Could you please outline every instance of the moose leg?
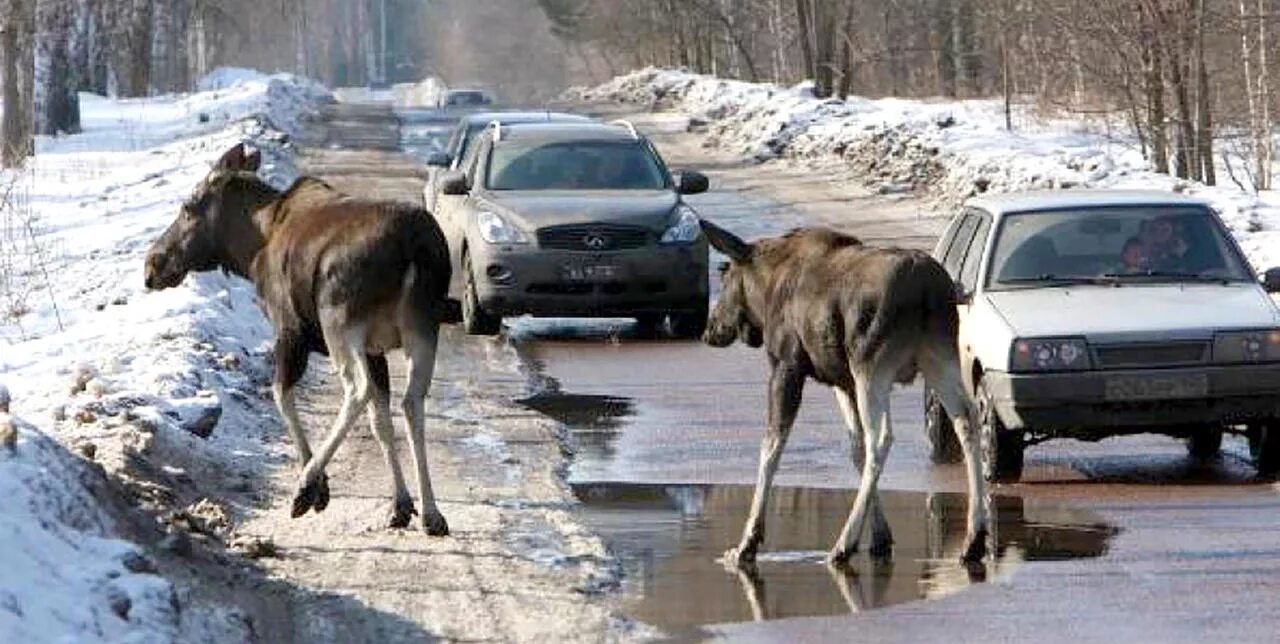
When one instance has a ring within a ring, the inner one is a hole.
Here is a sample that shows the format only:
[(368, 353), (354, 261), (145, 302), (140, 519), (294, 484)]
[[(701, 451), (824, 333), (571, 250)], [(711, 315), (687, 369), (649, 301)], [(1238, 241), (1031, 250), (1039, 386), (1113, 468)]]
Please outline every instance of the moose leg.
[(403, 409), (408, 425), (408, 431), (414, 457), (423, 509), (422, 519), (424, 531), (433, 536), (445, 536), (449, 534), (447, 522), (437, 506), (431, 484), (425, 448), (425, 415), (424, 404), (433, 378), (438, 342), (438, 327), (433, 323), (428, 323), (426, 328), (417, 329), (406, 334), (405, 352), (409, 365), (408, 383), (403, 401)]
[(390, 388), (388, 364), (385, 355), (368, 355), (367, 359), (373, 388), (373, 396), (368, 409), (368, 416), (371, 428), (383, 452), (393, 482), (393, 508), (389, 523), (390, 528), (403, 528), (408, 526), (412, 516), (416, 511), (413, 506), (413, 501), (407, 489), (395, 447), (390, 404)]
[(839, 540), (827, 557), (831, 563), (845, 562), (857, 550), (869, 506), (874, 502), (878, 503), (878, 477), (882, 471), (893, 441), (891, 425), (889, 418), (889, 400), (893, 377), (896, 370), (887, 368), (882, 363), (869, 374), (859, 374), (855, 379), (857, 404), (865, 434), (865, 458), (859, 488), (850, 514)]
[(977, 429), (973, 422), (972, 404), (965, 392), (958, 361), (952, 357), (938, 357), (933, 351), (920, 364), (927, 384), (937, 394), (942, 405), (950, 417), (959, 442), (964, 454), (968, 484), (968, 494), (967, 541), (962, 560), (966, 562), (979, 562), (985, 557), (987, 537), (989, 533), (989, 520), (985, 481), (983, 477)]
[(757, 481), (749, 514), (739, 545), (725, 552), (724, 559), (727, 564), (742, 567), (754, 562), (759, 545), (763, 541), (765, 526), (764, 515), (773, 478), (801, 402), (804, 376), (788, 365), (776, 363), (770, 378), (768, 427), (761, 447)]
[[(299, 469), (305, 467), (312, 455), (309, 442), (298, 415), (296, 404), (296, 386), (304, 374), (308, 365), (309, 351), (302, 338), (294, 332), (278, 332), (274, 350), (275, 358), (275, 375), (273, 383), (273, 396), (278, 410), (298, 454)], [(329, 498), (327, 477), (322, 474), (317, 485), (317, 499), (314, 506), (317, 511), (323, 511), (327, 505)]]
[[(877, 493), (870, 502), (872, 542), (871, 551), (872, 556), (882, 558), (890, 555), (893, 542), (890, 528)], [(866, 443), (856, 403), (851, 395), (846, 391), (838, 387), (834, 389), (836, 399), (850, 433), (853, 445), (856, 450)], [(865, 458), (859, 458), (855, 452), (853, 459), (859, 472), (863, 471), (865, 464)]]
[(325, 339), (332, 358), (337, 365), (344, 389), (344, 399), (337, 416), (325, 441), (317, 454), (310, 459), (303, 471), (293, 503), (292, 517), (299, 517), (315, 506), (320, 498), (319, 489), (325, 468), (360, 414), (370, 401), (373, 388), (363, 348), (366, 340), (363, 327), (349, 328), (334, 332), (326, 325)]

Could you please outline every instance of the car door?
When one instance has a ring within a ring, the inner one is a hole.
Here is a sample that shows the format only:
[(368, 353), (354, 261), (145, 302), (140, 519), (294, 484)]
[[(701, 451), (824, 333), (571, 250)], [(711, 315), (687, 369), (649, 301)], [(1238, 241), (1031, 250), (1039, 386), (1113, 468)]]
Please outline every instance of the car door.
[(971, 310), (973, 309), (992, 225), (992, 217), (983, 211), (974, 209), (966, 213), (967, 224), (958, 230), (947, 255), (953, 264), (947, 268), (956, 279), (962, 294), (958, 307), (959, 321), (959, 351), (963, 374), (971, 374), (974, 357), (974, 348)]

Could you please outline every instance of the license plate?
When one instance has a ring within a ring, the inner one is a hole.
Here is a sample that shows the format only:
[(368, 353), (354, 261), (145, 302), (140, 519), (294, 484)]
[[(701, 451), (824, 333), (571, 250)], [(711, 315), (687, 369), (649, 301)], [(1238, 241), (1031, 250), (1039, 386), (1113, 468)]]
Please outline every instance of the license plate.
[(599, 264), (584, 264), (580, 265), (566, 265), (562, 267), (562, 274), (565, 279), (571, 281), (597, 281), (617, 279), (621, 272), (619, 267), (615, 265)]
[(1105, 385), (1105, 398), (1109, 401), (1129, 401), (1198, 398), (1208, 396), (1208, 374), (1196, 375), (1166, 375), (1114, 376), (1107, 379)]

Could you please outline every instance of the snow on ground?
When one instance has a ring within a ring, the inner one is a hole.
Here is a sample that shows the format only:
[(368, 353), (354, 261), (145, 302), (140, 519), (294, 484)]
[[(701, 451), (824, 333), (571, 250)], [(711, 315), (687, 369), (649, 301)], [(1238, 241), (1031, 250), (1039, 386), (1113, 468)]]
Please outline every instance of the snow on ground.
[[(264, 359), (270, 347), (270, 332), (247, 281), (219, 273), (193, 275), (177, 288), (149, 294), (143, 287), (143, 260), (149, 244), (176, 216), (179, 205), (217, 157), (234, 143), (251, 139), (264, 150), (263, 176), (282, 187), (295, 176), (287, 140), (328, 92), (307, 80), (233, 70), (216, 72), (197, 94), (118, 101), (82, 94), (83, 135), (39, 139), (36, 154), (24, 171), (0, 173), (0, 196), (8, 191), (12, 205), (0, 223), (0, 384), (9, 387), (19, 437), (13, 450), (0, 446), (0, 584), (0, 631), (15, 641), (169, 641), (193, 628), (179, 617), (171, 584), (138, 563), (138, 549), (121, 540), (95, 486), (92, 459), (112, 472), (120, 472), (159, 449), (184, 455), (186, 466), (233, 478), (282, 455), (268, 414), (260, 392), (268, 381)], [(165, 473), (182, 477), (181, 467), (165, 464)]]
[(674, 70), (650, 68), (618, 77), (598, 87), (570, 89), (567, 99), (618, 101), (683, 112), (707, 129), (707, 142), (762, 161), (776, 159), (817, 164), (842, 163), (852, 166), (876, 188), (887, 194), (920, 188), (930, 191), (947, 208), (981, 192), (1084, 187), (1174, 190), (1206, 198), (1221, 214), (1258, 270), (1280, 265), (1280, 195), (1270, 191), (1257, 196), (1231, 185), (1224, 170), (1217, 172), (1225, 185), (1211, 187), (1152, 172), (1131, 137), (1109, 135), (1084, 122), (1040, 119), (1020, 112), (1014, 132), (1004, 130), (1003, 102), (995, 100), (935, 101), (849, 97), (843, 100), (814, 98), (810, 83), (791, 87), (726, 80)]

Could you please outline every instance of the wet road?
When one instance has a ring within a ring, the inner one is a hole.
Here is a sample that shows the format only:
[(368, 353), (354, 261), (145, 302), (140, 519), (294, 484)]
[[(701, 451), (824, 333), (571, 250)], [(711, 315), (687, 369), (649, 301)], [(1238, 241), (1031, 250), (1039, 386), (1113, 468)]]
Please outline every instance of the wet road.
[[(866, 639), (900, 641), (1022, 639), (1057, 641), (1276, 641), (1280, 624), (1280, 488), (1254, 480), (1242, 439), (1229, 436), (1221, 459), (1204, 465), (1190, 461), (1181, 442), (1161, 437), (1133, 437), (1088, 444), (1062, 440), (1029, 449), (1024, 483), (1000, 487), (996, 492), (1050, 512), (1088, 514), (1050, 524), (1093, 526), (1111, 538), (1080, 558), (995, 566), (985, 584), (971, 585), (959, 566), (919, 545), (914, 527), (927, 517), (927, 495), (961, 492), (963, 474), (958, 466), (934, 467), (927, 462), (917, 386), (897, 389), (892, 400), (896, 442), (881, 484), (901, 501), (891, 519), (900, 544), (889, 587), (912, 587), (897, 600), (833, 603), (827, 599), (804, 602), (805, 610), (760, 603), (758, 591), (791, 597), (801, 587), (828, 594), (834, 581), (811, 560), (774, 562), (785, 570), (809, 566), (800, 585), (765, 578), (760, 589), (710, 565), (716, 553), (732, 543), (745, 515), (743, 485), (753, 481), (764, 413), (764, 357), (746, 348), (713, 349), (694, 342), (636, 339), (629, 322), (510, 320), (509, 332), (537, 394), (523, 402), (566, 424), (576, 451), (569, 476), (587, 502), (584, 516), (629, 562), (629, 610), (641, 618), (675, 630), (702, 623), (712, 634), (745, 640), (848, 641), (851, 631)], [(868, 193), (836, 169), (746, 165), (701, 147), (679, 119), (641, 114), (636, 123), (652, 136), (672, 168), (695, 167), (712, 175), (712, 192), (690, 200), (702, 215), (748, 237), (782, 232), (797, 225), (819, 223), (843, 229), (872, 242), (928, 247), (947, 219), (915, 199), (890, 199)], [(851, 499), (855, 480), (848, 439), (829, 390), (811, 384), (777, 478), (807, 502), (787, 504), (782, 493), (764, 549), (809, 552), (827, 549)], [(919, 591), (928, 576), (957, 580), (946, 594)], [(864, 556), (853, 563), (864, 583), (882, 574)], [(721, 502), (686, 504), (691, 489)], [(656, 513), (658, 530), (636, 530)], [(797, 615), (829, 615), (770, 622), (761, 620)], [(706, 610), (714, 597), (724, 599), (719, 610)], [(859, 612), (854, 618), (829, 616), (837, 612)]]

